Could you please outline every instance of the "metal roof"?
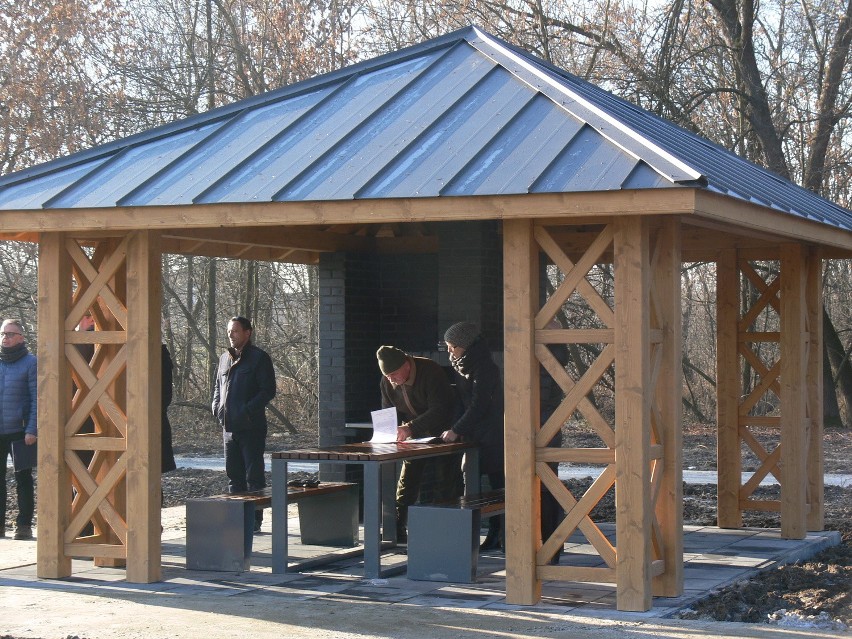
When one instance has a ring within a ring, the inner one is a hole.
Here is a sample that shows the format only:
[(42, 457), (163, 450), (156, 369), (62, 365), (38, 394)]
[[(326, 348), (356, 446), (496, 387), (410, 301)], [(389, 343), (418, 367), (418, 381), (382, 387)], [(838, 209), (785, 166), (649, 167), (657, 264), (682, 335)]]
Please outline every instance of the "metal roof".
[(41, 209), (390, 198), (599, 191), (687, 186), (704, 188), (843, 229), (852, 230), (852, 213), (714, 144), (471, 26), (434, 40), (0, 178), (0, 210)]

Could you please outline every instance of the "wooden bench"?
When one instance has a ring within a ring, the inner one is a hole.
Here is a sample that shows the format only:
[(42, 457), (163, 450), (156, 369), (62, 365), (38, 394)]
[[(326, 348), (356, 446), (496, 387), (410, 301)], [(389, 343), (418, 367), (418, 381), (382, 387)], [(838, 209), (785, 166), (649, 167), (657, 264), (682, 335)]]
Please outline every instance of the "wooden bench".
[[(248, 571), (250, 567), (256, 508), (270, 508), (272, 504), (272, 489), (268, 487), (260, 491), (223, 494), (210, 497), (186, 500), (186, 567), (193, 570)], [(358, 525), (359, 509), (358, 486), (352, 482), (321, 483), (317, 486), (288, 486), (287, 495), (288, 503), (298, 503), (301, 540), (306, 545), (351, 547), (358, 544)]]
[(482, 519), (501, 514), (505, 512), (505, 491), (501, 489), (484, 493), (467, 496), (444, 502), (429, 504), (417, 504), (409, 507), (408, 532), (408, 578), (415, 580), (474, 583), (477, 573), (480, 539), (480, 528)]

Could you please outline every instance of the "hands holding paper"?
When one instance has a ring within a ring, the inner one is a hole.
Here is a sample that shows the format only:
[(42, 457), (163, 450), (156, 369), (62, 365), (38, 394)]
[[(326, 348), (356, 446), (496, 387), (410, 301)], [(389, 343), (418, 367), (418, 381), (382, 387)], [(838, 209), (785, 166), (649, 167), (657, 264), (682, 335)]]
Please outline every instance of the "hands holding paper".
[(459, 435), (452, 430), (447, 430), (442, 433), (441, 436), (442, 441), (450, 443), (459, 440)]
[(412, 431), (410, 426), (403, 424), (397, 428), (397, 434), (396, 438), (398, 442), (404, 441), (411, 437)]

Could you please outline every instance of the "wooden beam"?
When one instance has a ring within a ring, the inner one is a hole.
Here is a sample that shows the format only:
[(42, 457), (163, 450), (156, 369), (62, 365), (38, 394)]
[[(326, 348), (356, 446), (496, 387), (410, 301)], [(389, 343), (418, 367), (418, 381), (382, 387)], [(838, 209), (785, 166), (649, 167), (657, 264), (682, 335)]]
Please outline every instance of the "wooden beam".
[(161, 576), (161, 360), (161, 259), (157, 232), (140, 231), (132, 234), (128, 248), (127, 263), (128, 314), (127, 349), (127, 417), (129, 425), (127, 435), (127, 581), (137, 583), (157, 582)]
[(65, 554), (63, 536), (70, 519), (72, 489), (69, 471), (64, 460), (64, 427), (70, 407), (71, 383), (64, 357), (64, 320), (70, 304), (71, 280), (70, 260), (65, 249), (65, 238), (63, 233), (47, 233), (42, 236), (39, 251), (38, 325), (39, 329), (38, 358), (38, 421), (39, 425), (38, 460), (38, 496), (37, 575), (42, 578), (61, 578), (71, 575), (71, 558)]
[(242, 228), (260, 226), (398, 223), (498, 219), (530, 219), (591, 220), (616, 215), (659, 215), (682, 214), (720, 221), (734, 229), (752, 229), (794, 240), (810, 242), (852, 253), (852, 232), (709, 191), (685, 188), (625, 190), (587, 193), (559, 193), (482, 196), (372, 199), (308, 202), (233, 203), (195, 205), (0, 211), (0, 224), (5, 238), (20, 233), (60, 231), (159, 229), (181, 228), (216, 227)]
[(717, 373), (717, 487), (717, 524), (723, 528), (739, 528), (742, 524), (742, 515), (739, 505), (739, 493), (741, 482), (741, 458), (739, 429), (740, 363), (738, 352), (739, 284), (736, 250), (730, 249), (719, 253), (716, 272), (717, 310)]
[(195, 205), (0, 211), (0, 226), (6, 233), (60, 230), (84, 231), (90, 229), (120, 230), (218, 227), (290, 226), (365, 223), (398, 223), (496, 219), (585, 218), (594, 219), (629, 212), (634, 215), (648, 215), (690, 213), (694, 208), (694, 191), (686, 188), (608, 191), (593, 193), (555, 193), (494, 196), (454, 196), (295, 202), (235, 203)]
[(670, 597), (681, 596), (684, 586), (683, 548), (682, 407), (682, 323), (681, 300), (681, 227), (679, 218), (664, 219), (656, 238), (656, 260), (653, 275), (657, 314), (657, 328), (662, 331), (663, 338), (658, 347), (661, 351), (660, 365), (655, 394), (658, 421), (656, 425), (663, 456), (657, 467), (661, 468), (660, 489), (655, 508), (663, 543), (662, 555), (664, 571), (652, 581), (654, 595)]
[(811, 249), (806, 256), (806, 310), (809, 342), (807, 352), (807, 417), (809, 428), (807, 447), (807, 471), (808, 475), (807, 498), (808, 505), (807, 524), (807, 531), (822, 531), (824, 527), (824, 445), (823, 344), (823, 252), (818, 249)]
[[(129, 314), (127, 310), (127, 251), (131, 235), (126, 233), (113, 237), (107, 237), (96, 244), (91, 264), (79, 264), (81, 269), (97, 269), (96, 278), (90, 278), (90, 286), (76, 302), (75, 307), (89, 308), (95, 301), (100, 309), (106, 307), (102, 321), (98, 326), (110, 331), (126, 330)], [(103, 536), (102, 543), (107, 547), (122, 544), (126, 548), (127, 495), (126, 484), (126, 474), (122, 473), (117, 481), (112, 481), (116, 468), (126, 469), (126, 462), (120, 453), (111, 451), (97, 451), (96, 455), (104, 460), (96, 470), (97, 486), (109, 486), (108, 505), (103, 506), (106, 510), (114, 509), (121, 519), (111, 519), (107, 527), (99, 531)], [(97, 378), (102, 379), (106, 376), (110, 380), (107, 388), (101, 391), (114, 399), (117, 418), (103, 424), (103, 433), (111, 437), (126, 437), (129, 425), (126, 418), (127, 410), (126, 344), (105, 344), (100, 347), (104, 354), (100, 362)], [(94, 565), (104, 567), (126, 567), (126, 558), (117, 558), (113, 552), (94, 556)], [(115, 369), (116, 365), (122, 370), (114, 376), (105, 374)], [(97, 521), (94, 529), (98, 532)], [(123, 360), (126, 364), (116, 364)], [(98, 497), (92, 497), (96, 501), (100, 501)]]
[(320, 254), (316, 252), (283, 248), (277, 249), (265, 247), (253, 247), (248, 245), (214, 242), (208, 242), (196, 240), (171, 238), (162, 240), (161, 247), (163, 253), (209, 257), (219, 257), (229, 259), (248, 259), (269, 262), (284, 262), (294, 264), (318, 264)]
[(616, 509), (617, 573), (616, 596), (617, 609), (627, 611), (645, 611), (651, 608), (651, 559), (650, 425), (649, 386), (650, 381), (649, 318), (650, 282), (648, 226), (642, 218), (632, 216), (618, 219), (615, 223), (614, 241), (615, 271), (615, 345), (616, 351), (615, 372)]
[(536, 573), (536, 552), (540, 542), (540, 490), (535, 471), (535, 435), (540, 423), (539, 388), (539, 366), (534, 354), (534, 319), (538, 299), (538, 250), (533, 238), (532, 223), (527, 220), (512, 220), (504, 225), (503, 243), (504, 251), (504, 359), (513, 365), (505, 367), (505, 445), (507, 451), (513, 451), (505, 458), (506, 490), (506, 601), (513, 604), (532, 605), (539, 601), (541, 594), (541, 582)]
[(808, 360), (806, 352), (806, 301), (805, 288), (807, 272), (804, 247), (799, 244), (783, 244), (781, 248), (781, 287), (780, 292), (781, 356), (780, 393), (781, 407), (781, 437), (779, 445), (781, 449), (781, 533), (784, 538), (801, 539), (806, 536), (806, 503), (808, 476), (806, 465), (807, 457), (807, 435)]
[(719, 221), (734, 228), (768, 233), (773, 236), (787, 238), (794, 241), (809, 242), (828, 247), (833, 247), (847, 251), (852, 251), (852, 231), (842, 229), (755, 204), (720, 194), (700, 189), (695, 191), (694, 213), (696, 217)]
[(162, 232), (162, 240), (201, 240), (208, 243), (242, 245), (273, 249), (294, 249), (324, 252), (347, 251), (371, 251), (375, 249), (375, 238), (346, 234), (311, 228), (278, 226), (272, 227), (233, 228), (233, 227), (167, 229)]

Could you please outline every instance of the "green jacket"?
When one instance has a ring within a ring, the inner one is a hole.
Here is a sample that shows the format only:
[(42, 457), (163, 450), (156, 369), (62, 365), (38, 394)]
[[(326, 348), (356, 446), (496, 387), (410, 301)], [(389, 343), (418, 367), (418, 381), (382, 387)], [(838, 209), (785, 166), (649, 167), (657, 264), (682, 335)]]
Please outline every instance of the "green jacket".
[(412, 430), (412, 438), (438, 436), (452, 426), (456, 410), (455, 397), (447, 375), (441, 366), (428, 358), (408, 356), (413, 368), (408, 381), (402, 385), (396, 386), (383, 377), (380, 385), (383, 408), (396, 407), (400, 423), (408, 423)]

